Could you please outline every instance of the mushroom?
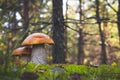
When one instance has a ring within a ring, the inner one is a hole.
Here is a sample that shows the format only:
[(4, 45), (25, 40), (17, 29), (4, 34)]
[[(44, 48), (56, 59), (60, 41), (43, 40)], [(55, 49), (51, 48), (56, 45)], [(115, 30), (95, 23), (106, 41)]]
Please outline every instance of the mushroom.
[[(13, 50), (12, 54), (13, 56), (18, 56), (24, 61), (30, 61), (30, 57), (31, 53), (30, 55), (31, 51), (31, 48), (27, 46), (23, 47), (16, 48), (15, 50)], [(17, 58), (18, 57), (16, 57), (16, 58)]]
[(31, 45), (32, 45), (31, 61), (32, 62), (36, 63), (37, 64), (46, 64), (47, 62), (46, 56), (47, 54), (46, 55), (45, 45), (43, 44), (54, 44), (54, 42), (48, 35), (41, 33), (34, 33), (30, 35), (22, 42), (22, 46)]

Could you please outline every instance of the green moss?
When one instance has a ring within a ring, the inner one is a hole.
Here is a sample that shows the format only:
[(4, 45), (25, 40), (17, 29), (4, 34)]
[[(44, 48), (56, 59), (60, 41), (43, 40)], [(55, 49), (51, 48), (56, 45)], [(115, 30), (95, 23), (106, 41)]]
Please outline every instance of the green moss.
[[(6, 74), (3, 76), (1, 77), (0, 75), (0, 79), (7, 80), (9, 80), (13, 78), (13, 76), (15, 80), (19, 80), (21, 75), (25, 72), (32, 72), (39, 76), (40, 77), (36, 80), (57, 80), (55, 79), (64, 80), (72, 80), (74, 78), (80, 78), (80, 80), (118, 80), (120, 75), (120, 67), (116, 66), (100, 65), (102, 66), (96, 67), (98, 68), (83, 65), (67, 64), (53, 64), (51, 65), (47, 64), (41, 65), (37, 65), (33, 63), (29, 63), (27, 64), (23, 62), (19, 67), (14, 65), (14, 67), (13, 69), (13, 64), (11, 68), (10, 66)], [(1, 70), (0, 74), (1, 74), (5, 71), (1, 68), (3, 68), (3, 66), (0, 66), (1, 67), (0, 72)], [(16, 69), (15, 71), (14, 69), (15, 67)]]

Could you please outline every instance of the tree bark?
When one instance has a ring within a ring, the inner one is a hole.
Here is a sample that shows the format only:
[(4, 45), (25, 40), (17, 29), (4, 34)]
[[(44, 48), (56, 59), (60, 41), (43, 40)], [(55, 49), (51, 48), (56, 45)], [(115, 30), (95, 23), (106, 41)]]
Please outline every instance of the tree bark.
[(65, 63), (66, 54), (65, 51), (65, 47), (66, 49), (65, 44), (65, 28), (64, 24), (63, 11), (62, 4), (63, 6), (63, 1), (61, 0), (52, 0), (53, 6), (53, 39), (55, 43), (55, 45), (53, 47), (53, 54), (52, 52), (53, 59), (53, 63)]
[(24, 35), (21, 41), (21, 42), (29, 35), (27, 33), (29, 25), (29, 0), (25, 0), (21, 1), (23, 2), (23, 28), (24, 26), (23, 31)]
[(29, 28), (29, 0), (23, 0), (24, 2), (24, 15), (23, 19), (24, 21), (23, 25), (24, 27), (24, 31), (27, 30), (28, 26)]
[(83, 47), (84, 43), (83, 40), (83, 36), (82, 29), (79, 29), (79, 33), (78, 44), (78, 64), (83, 64), (84, 62), (84, 58), (85, 56)]
[(118, 9), (117, 16), (117, 20), (118, 22), (117, 23), (118, 29), (119, 41), (119, 45), (120, 43), (120, 0), (118, 0)]
[(106, 52), (105, 39), (101, 26), (101, 22), (99, 12), (99, 0), (96, 0), (96, 17), (99, 28), (100, 35), (101, 39), (101, 64), (107, 64), (107, 59)]
[[(78, 63), (77, 61), (78, 64), (83, 64), (84, 62), (84, 58), (85, 56), (83, 47), (84, 43), (83, 38), (83, 29), (81, 28), (79, 28), (79, 32), (78, 45), (78, 57), (77, 55), (78, 59)], [(79, 12), (80, 18), (80, 22), (81, 26), (83, 26), (82, 23), (82, 0), (79, 0), (79, 5), (80, 11)]]

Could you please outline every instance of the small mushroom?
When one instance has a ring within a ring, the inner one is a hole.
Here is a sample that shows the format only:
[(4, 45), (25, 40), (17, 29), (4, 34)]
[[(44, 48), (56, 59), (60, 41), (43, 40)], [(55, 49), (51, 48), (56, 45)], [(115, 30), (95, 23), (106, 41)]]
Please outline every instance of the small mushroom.
[(17, 49), (13, 50), (12, 55), (15, 56), (16, 56), (16, 59), (18, 55), (23, 61), (30, 61), (31, 49), (30, 47), (24, 46), (26, 47), (22, 47), (16, 48)]
[(28, 46), (32, 45), (31, 61), (32, 62), (36, 63), (37, 64), (46, 64), (47, 63), (46, 54), (45, 45), (43, 44), (54, 44), (54, 42), (48, 35), (41, 33), (34, 33), (30, 35), (22, 42), (22, 46), (30, 45)]

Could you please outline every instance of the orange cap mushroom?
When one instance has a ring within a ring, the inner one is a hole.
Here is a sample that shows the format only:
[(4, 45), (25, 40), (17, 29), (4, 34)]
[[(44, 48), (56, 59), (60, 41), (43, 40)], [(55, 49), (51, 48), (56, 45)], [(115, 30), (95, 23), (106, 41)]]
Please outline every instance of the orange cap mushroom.
[(46, 58), (46, 54), (45, 45), (42, 44), (54, 44), (54, 42), (48, 35), (41, 33), (34, 33), (30, 35), (22, 42), (21, 46), (22, 44), (22, 46), (29, 45), (33, 45), (31, 55), (31, 62), (33, 62), (37, 64), (43, 64), (47, 63), (46, 60), (47, 62)]
[(23, 47), (24, 45), (28, 45), (41, 44), (54, 44), (54, 42), (48, 35), (41, 33), (34, 33), (30, 35), (22, 42)]
[(31, 47), (20, 47), (16, 49), (12, 52), (12, 55), (17, 56), (15, 55), (19, 55), (30, 54), (31, 53), (30, 48)]

